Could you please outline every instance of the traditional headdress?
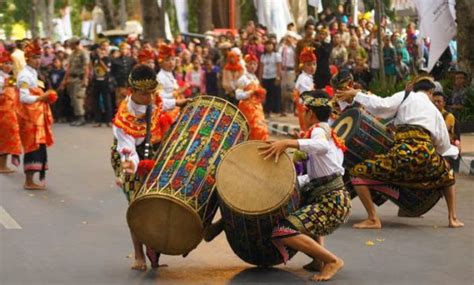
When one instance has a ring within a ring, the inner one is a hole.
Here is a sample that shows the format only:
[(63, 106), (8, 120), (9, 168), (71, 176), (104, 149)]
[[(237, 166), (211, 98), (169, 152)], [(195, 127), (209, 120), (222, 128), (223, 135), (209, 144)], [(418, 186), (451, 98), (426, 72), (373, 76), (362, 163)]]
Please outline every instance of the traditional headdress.
[(1, 53), (0, 54), (0, 63), (13, 62), (13, 60), (10, 53), (6, 50)]
[(126, 42), (121, 42), (119, 46), (120, 49), (125, 48), (130, 48), (130, 45)]
[(146, 62), (150, 60), (154, 60), (155, 59), (155, 55), (153, 51), (151, 50), (145, 49), (141, 49), (138, 54), (138, 62), (141, 64)]
[(344, 69), (337, 73), (331, 78), (330, 83), (333, 88), (338, 89), (343, 89), (349, 85), (347, 84), (349, 84), (354, 81), (353, 75), (348, 70)]
[(260, 61), (258, 59), (255, 55), (251, 54), (247, 54), (246, 56), (245, 54), (244, 60), (246, 63), (251, 62), (256, 62)]
[(129, 76), (128, 80), (129, 84), (132, 88), (136, 90), (147, 91), (153, 91), (157, 89), (158, 83), (156, 79), (156, 74), (154, 70), (150, 66), (143, 64), (139, 64), (133, 68)]
[(162, 44), (159, 47), (159, 51), (158, 58), (159, 62), (161, 62), (166, 59), (170, 57), (175, 56), (175, 52), (173, 48), (170, 45)]
[(24, 50), (25, 56), (26, 58), (30, 58), (34, 56), (41, 56), (42, 54), (42, 50), (41, 46), (36, 42), (34, 41), (27, 44)]
[[(243, 70), (243, 68), (240, 63), (240, 59), (238, 54), (232, 51), (231, 51), (227, 53), (227, 57), (226, 64), (224, 67), (224, 69), (232, 71), (239, 71)], [(230, 63), (230, 60), (233, 59), (234, 63)]]
[(303, 63), (315, 61), (317, 60), (317, 58), (314, 52), (314, 48), (310, 47), (304, 47), (299, 56), (299, 59), (300, 63)]
[(304, 105), (310, 107), (321, 107), (326, 106), (331, 107), (329, 103), (329, 98), (325, 98), (315, 97), (313, 93), (316, 92), (326, 92), (321, 90), (320, 90), (318, 91), (310, 91), (304, 92), (301, 94), (301, 98), (303, 102)]

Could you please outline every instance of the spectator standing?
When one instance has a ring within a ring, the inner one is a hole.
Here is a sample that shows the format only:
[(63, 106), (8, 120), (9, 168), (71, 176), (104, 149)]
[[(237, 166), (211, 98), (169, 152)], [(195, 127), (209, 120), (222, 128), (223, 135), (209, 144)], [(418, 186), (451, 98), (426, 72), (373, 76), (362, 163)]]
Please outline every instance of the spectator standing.
[(269, 116), (271, 112), (276, 113), (281, 113), (281, 89), (280, 85), (281, 81), (281, 56), (276, 50), (275, 44), (269, 39), (265, 44), (265, 50), (264, 54), (260, 58), (261, 65), (260, 66), (260, 76), (263, 87), (267, 90), (266, 100), (264, 106), (265, 113)]
[(214, 65), (213, 61), (210, 57), (209, 58), (205, 59), (204, 67), (205, 75), (204, 81), (205, 79), (205, 94), (207, 95), (218, 96), (218, 86), (220, 70), (218, 66)]
[(91, 61), (93, 74), (92, 79), (92, 86), (94, 102), (94, 106), (93, 111), (95, 119), (96, 125), (93, 127), (99, 127), (105, 122), (108, 128), (112, 126), (110, 124), (112, 119), (113, 113), (111, 91), (109, 87), (110, 59), (107, 50), (103, 47), (97, 48), (97, 56)]
[(73, 107), (76, 120), (70, 124), (73, 126), (81, 126), (85, 124), (85, 107), (84, 109), (86, 94), (86, 88), (88, 84), (89, 66), (89, 56), (80, 44), (79, 38), (74, 37), (68, 41), (72, 50), (71, 54), (69, 57), (68, 66), (65, 77), (64, 84), (65, 85)]
[(127, 91), (128, 83), (128, 77), (133, 67), (136, 63), (135, 59), (131, 55), (131, 49), (129, 44), (122, 42), (120, 45), (120, 57), (112, 59), (111, 64), (111, 70), (110, 74), (115, 86), (116, 86), (115, 93), (115, 106), (118, 107), (121, 101), (126, 97), (128, 90)]

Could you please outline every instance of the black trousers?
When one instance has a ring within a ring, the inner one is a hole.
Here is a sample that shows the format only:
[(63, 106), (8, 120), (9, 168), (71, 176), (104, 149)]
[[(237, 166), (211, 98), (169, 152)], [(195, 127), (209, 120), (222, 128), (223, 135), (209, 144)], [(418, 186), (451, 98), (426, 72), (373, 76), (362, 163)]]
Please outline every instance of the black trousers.
[(98, 79), (93, 82), (93, 87), (94, 109), (93, 107), (95, 120), (98, 123), (104, 122), (108, 123), (111, 122), (113, 114), (112, 99), (112, 95), (110, 91), (108, 80), (99, 81)]
[(275, 84), (277, 79), (273, 78), (271, 79), (262, 79), (262, 85), (266, 90), (267, 91), (266, 98), (264, 105), (264, 112), (267, 113), (273, 112), (274, 113), (280, 113), (281, 109), (281, 86)]

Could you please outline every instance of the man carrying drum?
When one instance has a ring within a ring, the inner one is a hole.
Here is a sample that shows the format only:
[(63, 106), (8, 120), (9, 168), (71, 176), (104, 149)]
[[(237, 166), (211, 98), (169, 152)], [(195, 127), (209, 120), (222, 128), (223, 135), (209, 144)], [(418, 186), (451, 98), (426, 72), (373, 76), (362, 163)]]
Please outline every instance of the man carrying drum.
[(306, 152), (308, 157), (307, 166), (308, 174), (298, 177), (304, 205), (281, 222), (273, 231), (272, 238), (274, 244), (280, 252), (285, 262), (290, 257), (286, 247), (303, 252), (315, 260), (304, 269), (320, 270), (321, 274), (315, 275), (312, 279), (316, 281), (325, 281), (331, 279), (344, 265), (343, 260), (324, 248), (322, 237), (331, 233), (347, 220), (351, 207), (350, 194), (345, 190), (342, 178), (344, 171), (342, 164), (344, 145), (327, 123), (332, 111), (328, 94), (324, 91), (318, 90), (303, 93), (301, 98), (305, 107), (304, 115), (305, 125), (310, 127), (306, 133), (305, 138), (296, 140), (291, 139), (274, 142), (269, 142), (267, 146), (261, 147), (261, 154), (267, 159), (275, 155), (276, 163), (281, 154), (288, 148), (294, 148)]
[(454, 174), (446, 159), (441, 156), (458, 156), (458, 149), (450, 144), (449, 134), (441, 114), (430, 100), (436, 86), (430, 77), (421, 77), (415, 80), (412, 92), (400, 92), (386, 98), (365, 94), (356, 89), (350, 88), (336, 92), (337, 99), (351, 103), (356, 102), (364, 106), (367, 111), (380, 118), (394, 118), (394, 123), (396, 127), (394, 146), (385, 154), (378, 155), (373, 159), (368, 159), (354, 166), (351, 170), (352, 182), (356, 191), (368, 214), (367, 219), (353, 226), (358, 229), (376, 229), (381, 228), (382, 224), (376, 212), (368, 185), (389, 183), (416, 189), (442, 189), (447, 202), (449, 226), (455, 228), (465, 225), (457, 219), (455, 202), (456, 198)]
[[(155, 162), (148, 159), (153, 157), (152, 152), (157, 149), (160, 142), (169, 125), (169, 120), (163, 112), (179, 106), (183, 106), (190, 100), (186, 99), (163, 99), (156, 93), (158, 84), (155, 71), (149, 66), (144, 64), (140, 64), (133, 68), (129, 77), (129, 90), (131, 94), (124, 99), (119, 106), (113, 122), (113, 131), (116, 142), (112, 148), (112, 163), (118, 183), (122, 188), (128, 200), (132, 197), (133, 192), (139, 189), (144, 178)], [(142, 244), (131, 232), (135, 253), (135, 260), (132, 266), (132, 270), (146, 270), (146, 263)], [(152, 263), (152, 268), (159, 267), (159, 254), (147, 248), (147, 254)]]

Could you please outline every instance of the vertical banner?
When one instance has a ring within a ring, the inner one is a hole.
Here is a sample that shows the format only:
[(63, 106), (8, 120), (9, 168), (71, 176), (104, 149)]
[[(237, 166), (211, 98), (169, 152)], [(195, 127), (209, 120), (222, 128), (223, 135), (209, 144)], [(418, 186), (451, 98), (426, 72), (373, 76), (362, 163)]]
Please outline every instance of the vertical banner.
[(428, 65), (428, 71), (431, 71), (434, 66), (453, 38), (456, 35), (457, 29), (455, 21), (450, 9), (450, 5), (449, 1), (443, 0), (417, 0), (415, 3), (416, 5), (418, 16), (420, 20), (420, 35), (423, 37), (428, 37), (430, 40), (430, 47)]
[(292, 17), (290, 13), (290, 9), (287, 0), (254, 0), (255, 5), (257, 12), (258, 18), (258, 22), (262, 24), (267, 27), (269, 32), (277, 35), (278, 40), (282, 38), (286, 32), (287, 28), (287, 25), (293, 21)]
[(174, 3), (176, 10), (176, 12), (177, 20), (180, 32), (184, 32), (187, 33), (188, 31), (188, 1), (186, 0), (175, 0)]

